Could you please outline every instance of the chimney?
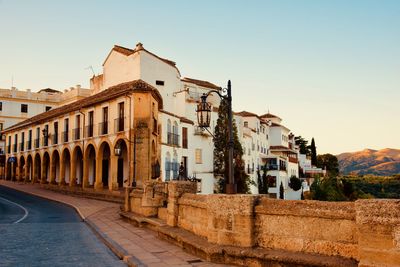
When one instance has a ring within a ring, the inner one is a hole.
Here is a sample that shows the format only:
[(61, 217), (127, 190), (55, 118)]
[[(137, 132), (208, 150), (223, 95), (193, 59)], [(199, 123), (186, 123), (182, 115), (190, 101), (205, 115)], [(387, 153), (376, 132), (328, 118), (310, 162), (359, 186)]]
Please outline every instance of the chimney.
[(136, 49), (135, 50), (137, 51), (145, 49), (143, 48), (143, 44), (139, 42), (139, 43), (136, 44)]
[(79, 83), (77, 86), (76, 84), (76, 89), (81, 89), (81, 85)]

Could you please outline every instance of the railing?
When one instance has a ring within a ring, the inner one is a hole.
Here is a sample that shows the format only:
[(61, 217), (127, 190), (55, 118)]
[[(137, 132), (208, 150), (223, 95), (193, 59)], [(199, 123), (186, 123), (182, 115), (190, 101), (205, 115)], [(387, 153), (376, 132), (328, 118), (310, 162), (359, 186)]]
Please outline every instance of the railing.
[(20, 151), (24, 151), (24, 142), (21, 142), (20, 145)]
[(42, 140), (42, 145), (44, 146), (48, 146), (48, 137), (43, 137)]
[(99, 130), (99, 135), (104, 135), (108, 134), (108, 121), (106, 122), (99, 123), (99, 127), (98, 132)]
[(65, 143), (69, 141), (69, 132), (68, 131), (64, 131), (63, 133), (62, 131), (63, 141)]
[(289, 162), (294, 163), (298, 163), (298, 162), (297, 158), (289, 157)]
[(37, 137), (34, 141), (35, 148), (39, 148), (40, 143), (40, 139), (38, 138)]
[(115, 133), (119, 132), (124, 131), (125, 127), (125, 118), (118, 118), (114, 120), (114, 131)]
[(81, 128), (77, 128), (73, 129), (73, 136), (74, 140), (79, 140), (80, 138), (80, 134)]
[(33, 141), (29, 140), (26, 142), (26, 146), (27, 150), (31, 150), (32, 148), (32, 142)]
[(86, 138), (91, 137), (93, 137), (93, 124), (86, 126), (85, 135)]
[(58, 144), (58, 132), (55, 132), (52, 137), (52, 144), (54, 145)]
[(267, 170), (279, 170), (279, 166), (276, 164), (267, 164)]
[(167, 135), (167, 143), (171, 145), (174, 145), (179, 146), (179, 135), (174, 133), (168, 132)]

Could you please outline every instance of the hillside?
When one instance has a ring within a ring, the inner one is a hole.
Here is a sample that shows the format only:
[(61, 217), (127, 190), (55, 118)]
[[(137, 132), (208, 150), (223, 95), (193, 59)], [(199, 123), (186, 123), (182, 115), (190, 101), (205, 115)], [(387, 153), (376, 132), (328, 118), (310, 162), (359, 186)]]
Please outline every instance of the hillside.
[(340, 173), (345, 174), (349, 174), (351, 173), (363, 175), (367, 174), (378, 175), (383, 175), (388, 176), (396, 174), (400, 174), (400, 149), (395, 149), (385, 148), (387, 149), (378, 150), (366, 149), (362, 151), (356, 152), (352, 152), (344, 153), (337, 155), (338, 160), (339, 164)]

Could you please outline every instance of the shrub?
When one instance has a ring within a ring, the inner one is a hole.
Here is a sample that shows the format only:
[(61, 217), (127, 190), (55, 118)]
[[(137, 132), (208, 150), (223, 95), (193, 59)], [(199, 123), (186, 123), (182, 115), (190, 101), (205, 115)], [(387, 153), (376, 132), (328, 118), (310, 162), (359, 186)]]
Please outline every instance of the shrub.
[(302, 183), (300, 179), (295, 176), (293, 176), (290, 178), (289, 187), (291, 188), (295, 191), (297, 191), (301, 189), (302, 185)]

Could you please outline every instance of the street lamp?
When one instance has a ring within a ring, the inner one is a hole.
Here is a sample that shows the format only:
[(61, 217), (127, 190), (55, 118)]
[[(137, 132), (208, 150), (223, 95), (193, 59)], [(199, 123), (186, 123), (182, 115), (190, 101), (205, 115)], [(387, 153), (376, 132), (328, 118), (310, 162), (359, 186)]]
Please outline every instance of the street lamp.
[(211, 104), (207, 102), (207, 98), (210, 94), (215, 93), (223, 100), (227, 100), (228, 104), (228, 132), (229, 136), (228, 147), (229, 156), (228, 165), (228, 181), (226, 181), (226, 194), (235, 194), (237, 191), (237, 187), (234, 180), (233, 163), (233, 156), (234, 144), (233, 140), (232, 111), (231, 81), (229, 80), (226, 88), (224, 88), (220, 91), (216, 90), (211, 90), (201, 96), (201, 102), (197, 106), (197, 115), (198, 123), (199, 127), (204, 128), (210, 127), (211, 111)]
[(122, 148), (121, 150), (121, 145), (119, 142), (114, 149), (114, 152), (115, 156), (119, 157), (121, 156)]

